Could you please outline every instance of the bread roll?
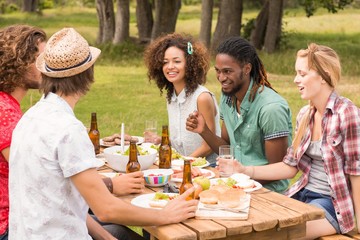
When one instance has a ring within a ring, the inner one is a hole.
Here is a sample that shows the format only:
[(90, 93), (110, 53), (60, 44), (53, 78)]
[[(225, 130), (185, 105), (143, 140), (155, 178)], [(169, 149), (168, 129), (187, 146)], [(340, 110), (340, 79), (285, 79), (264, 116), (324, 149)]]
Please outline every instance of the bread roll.
[(241, 203), (241, 198), (244, 197), (245, 197), (246, 193), (241, 189), (233, 188), (228, 190), (219, 196), (218, 203), (220, 205), (227, 208), (234, 208), (238, 207)]
[(207, 190), (200, 192), (199, 196), (200, 198), (200, 202), (204, 204), (217, 204), (218, 200), (218, 196), (220, 195), (219, 191), (215, 190), (214, 190), (208, 189), (210, 190)]
[(225, 193), (227, 190), (231, 189), (229, 186), (225, 185), (213, 185), (209, 188), (212, 190), (216, 190), (221, 194)]

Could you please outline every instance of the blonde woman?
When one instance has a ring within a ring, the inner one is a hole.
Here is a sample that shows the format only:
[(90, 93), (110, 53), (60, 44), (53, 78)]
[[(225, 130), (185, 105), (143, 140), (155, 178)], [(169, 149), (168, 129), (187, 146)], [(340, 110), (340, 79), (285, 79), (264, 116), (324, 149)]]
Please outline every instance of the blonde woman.
[[(322, 208), (325, 212), (325, 218), (318, 220), (307, 222), (305, 239), (312, 239), (322, 236), (336, 233), (346, 233), (355, 228), (360, 229), (360, 110), (348, 99), (337, 94), (335, 88), (341, 76), (341, 68), (339, 58), (335, 51), (329, 47), (311, 43), (307, 49), (298, 51), (295, 65), (296, 75), (294, 81), (297, 86), (302, 99), (308, 100), (309, 104), (301, 109), (297, 117), (297, 125), (295, 138), (282, 162), (265, 166), (254, 167), (250, 166), (243, 166), (237, 162), (233, 162), (238, 172), (243, 172), (253, 178), (271, 180), (293, 178), (300, 170), (302, 174), (298, 181), (286, 192), (287, 195), (299, 200)], [(222, 166), (222, 159), (219, 159), (219, 165)]]

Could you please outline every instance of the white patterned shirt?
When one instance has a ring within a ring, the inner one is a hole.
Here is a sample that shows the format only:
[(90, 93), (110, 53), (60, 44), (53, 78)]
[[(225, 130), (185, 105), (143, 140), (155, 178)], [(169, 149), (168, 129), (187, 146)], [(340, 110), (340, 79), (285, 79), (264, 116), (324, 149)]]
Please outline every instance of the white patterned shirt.
[(68, 103), (57, 95), (50, 93), (46, 98), (42, 98), (38, 103), (26, 112), (19, 122), (14, 131), (11, 145), (9, 167), (10, 171), (9, 180), (10, 207), (9, 224), (9, 239), (52, 239), (90, 239), (86, 225), (86, 218), (89, 207), (72, 182), (69, 177), (88, 169), (96, 167), (97, 163), (92, 143), (89, 138), (85, 127), (75, 116)]
[[(171, 102), (167, 104), (168, 116), (169, 120), (170, 138), (171, 143), (173, 148), (175, 148), (180, 154), (184, 156), (188, 156), (194, 152), (198, 148), (199, 148), (204, 140), (202, 138), (198, 133), (194, 133), (186, 130), (186, 120), (190, 113), (193, 113), (194, 110), (198, 110), (197, 104), (197, 100), (200, 94), (204, 92), (210, 93), (213, 99), (217, 113), (215, 117), (216, 135), (220, 136), (221, 132), (220, 125), (220, 116), (217, 102), (215, 97), (205, 86), (199, 85), (197, 89), (190, 96), (186, 97), (185, 94), (185, 87), (177, 97), (175, 91), (171, 99)], [(217, 155), (213, 152), (211, 155), (207, 156), (206, 155), (207, 159), (210, 163), (214, 163)]]

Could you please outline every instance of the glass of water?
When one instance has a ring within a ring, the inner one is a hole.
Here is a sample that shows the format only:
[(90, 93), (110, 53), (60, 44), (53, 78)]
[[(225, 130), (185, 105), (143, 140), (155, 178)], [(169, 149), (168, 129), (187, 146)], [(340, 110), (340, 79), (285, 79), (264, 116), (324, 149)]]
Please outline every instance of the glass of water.
[(219, 148), (219, 155), (218, 155), (221, 159), (219, 162), (219, 171), (220, 177), (228, 177), (232, 175), (234, 170), (233, 164), (234, 156), (234, 152), (233, 148), (229, 145), (221, 145)]

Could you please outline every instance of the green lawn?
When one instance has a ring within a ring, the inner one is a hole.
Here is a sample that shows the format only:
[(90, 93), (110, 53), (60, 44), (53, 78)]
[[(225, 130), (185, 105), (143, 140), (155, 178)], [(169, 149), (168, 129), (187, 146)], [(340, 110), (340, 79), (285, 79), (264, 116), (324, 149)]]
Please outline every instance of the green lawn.
[[(95, 73), (96, 81), (91, 90), (79, 103), (75, 110), (77, 116), (86, 126), (90, 125), (90, 113), (96, 111), (98, 115), (99, 128), (102, 137), (119, 131), (121, 122), (125, 123), (126, 132), (135, 135), (142, 135), (145, 120), (150, 118), (158, 121), (159, 125), (167, 123), (166, 103), (164, 97), (159, 95), (159, 91), (155, 85), (148, 82), (142, 58), (143, 46), (137, 46), (129, 42), (120, 46), (101, 45), (102, 53), (95, 67)], [(305, 48), (310, 41), (331, 46), (338, 52), (342, 60), (344, 77), (339, 87), (340, 92), (351, 99), (360, 107), (360, 96), (354, 92), (360, 87), (357, 77), (360, 73), (360, 30), (356, 24), (360, 19), (360, 10), (348, 9), (335, 14), (330, 14), (325, 11), (320, 11), (314, 16), (307, 19), (301, 10), (286, 10), (284, 15), (285, 29), (287, 34), (286, 47), (274, 54), (259, 53), (269, 74), (270, 80), (279, 93), (287, 99), (292, 110), (294, 120), (300, 107), (307, 103), (301, 100), (293, 83), (295, 54), (299, 48)], [(0, 15), (0, 27), (16, 23), (25, 23), (43, 27), (49, 36), (62, 27), (75, 27), (94, 46), (97, 32), (97, 19), (95, 9), (78, 8), (57, 9), (45, 10), (42, 16), (17, 13), (4, 15)], [(182, 6), (176, 28), (178, 32), (187, 32), (197, 36), (200, 24), (200, 8), (195, 6)], [(215, 77), (213, 68), (210, 69), (206, 86), (220, 98), (220, 88)], [(22, 106), (24, 111), (40, 97), (39, 92), (33, 91), (23, 100)], [(135, 37), (137, 33), (133, 6), (131, 12), (131, 23), (130, 34)], [(253, 11), (245, 11), (243, 16), (244, 22), (251, 18), (255, 17), (257, 13)], [(212, 26), (215, 28), (215, 19)]]

